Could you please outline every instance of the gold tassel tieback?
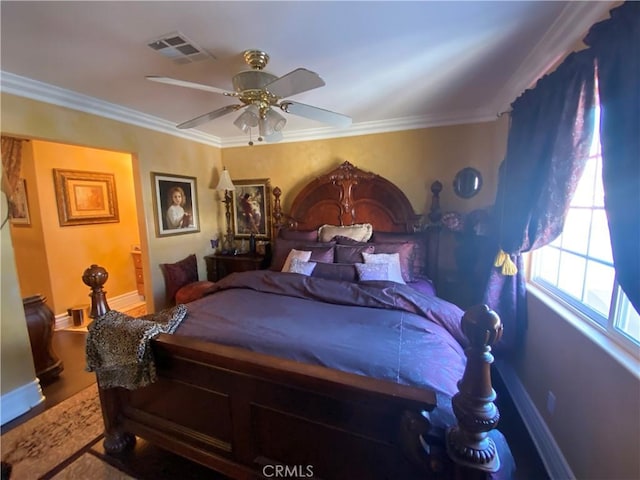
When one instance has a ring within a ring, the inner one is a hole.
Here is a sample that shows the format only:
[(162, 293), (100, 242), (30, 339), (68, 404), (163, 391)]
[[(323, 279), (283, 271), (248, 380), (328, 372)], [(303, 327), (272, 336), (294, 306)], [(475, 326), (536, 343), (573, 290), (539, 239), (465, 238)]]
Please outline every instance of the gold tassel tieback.
[(494, 267), (502, 267), (501, 273), (505, 276), (511, 276), (515, 275), (518, 271), (517, 267), (511, 259), (509, 254), (500, 249), (498, 253), (494, 262)]

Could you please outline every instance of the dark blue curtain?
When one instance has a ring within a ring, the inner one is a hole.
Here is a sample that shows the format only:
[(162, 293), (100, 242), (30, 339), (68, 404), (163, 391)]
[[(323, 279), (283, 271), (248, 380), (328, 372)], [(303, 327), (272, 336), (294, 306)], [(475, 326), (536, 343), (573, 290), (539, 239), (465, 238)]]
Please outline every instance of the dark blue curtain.
[(590, 46), (597, 70), (601, 110), (601, 137), (603, 161), (603, 180), (605, 195), (605, 207), (608, 219), (615, 268), (618, 281), (636, 310), (640, 312), (640, 2), (627, 2), (610, 12), (611, 18), (593, 26), (585, 39), (585, 43)]
[(493, 215), (495, 224), (493, 230), (497, 253), (495, 266), (491, 268), (483, 300), (500, 315), (505, 327), (505, 335), (496, 350), (512, 350), (516, 348), (526, 329), (526, 292), (522, 269), (521, 253), (540, 247), (552, 241), (561, 233), (569, 204), (585, 165), (593, 132), (594, 119), (595, 83), (592, 57), (585, 51), (570, 54), (555, 71), (539, 80), (534, 88), (526, 91), (513, 103), (506, 156), (499, 170), (498, 190)]

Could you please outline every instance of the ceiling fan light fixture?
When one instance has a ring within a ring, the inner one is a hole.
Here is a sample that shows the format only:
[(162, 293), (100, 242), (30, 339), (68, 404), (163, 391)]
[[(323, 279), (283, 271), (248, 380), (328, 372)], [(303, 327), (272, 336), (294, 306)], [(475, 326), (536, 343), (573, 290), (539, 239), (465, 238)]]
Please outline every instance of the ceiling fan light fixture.
[(259, 115), (258, 108), (254, 105), (249, 105), (243, 113), (236, 118), (233, 123), (237, 127), (245, 133), (249, 133), (250, 129), (254, 127), (258, 126), (259, 120)]
[(279, 132), (283, 129), (286, 124), (286, 118), (282, 115), (272, 109), (269, 109), (266, 114), (265, 119), (268, 126), (268, 129), (274, 132)]

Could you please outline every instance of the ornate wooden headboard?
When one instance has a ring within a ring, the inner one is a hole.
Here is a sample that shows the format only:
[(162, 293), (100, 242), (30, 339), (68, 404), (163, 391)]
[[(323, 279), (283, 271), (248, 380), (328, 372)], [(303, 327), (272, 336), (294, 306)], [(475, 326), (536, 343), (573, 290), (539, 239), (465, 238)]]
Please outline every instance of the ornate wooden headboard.
[(416, 214), (404, 193), (390, 181), (376, 174), (363, 171), (346, 161), (335, 169), (318, 177), (305, 186), (296, 197), (289, 212), (285, 215), (282, 211), (280, 201), (281, 189), (274, 188), (274, 223), (275, 233), (280, 228), (285, 227), (301, 230), (313, 230), (325, 224), (338, 225), (349, 225), (361, 223), (372, 223), (374, 231), (411, 233), (417, 230), (420, 224), (421, 215)]

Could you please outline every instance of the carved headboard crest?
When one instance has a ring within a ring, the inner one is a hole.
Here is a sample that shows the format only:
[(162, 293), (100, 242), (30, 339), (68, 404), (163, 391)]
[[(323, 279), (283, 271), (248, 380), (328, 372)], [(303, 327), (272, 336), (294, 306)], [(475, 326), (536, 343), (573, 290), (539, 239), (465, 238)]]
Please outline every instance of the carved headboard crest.
[(289, 228), (304, 230), (316, 229), (323, 224), (350, 225), (357, 223), (371, 223), (374, 227), (374, 231), (401, 232), (413, 232), (419, 223), (420, 216), (415, 214), (409, 200), (397, 186), (379, 175), (364, 171), (345, 161), (335, 169), (313, 180), (303, 188), (293, 201), (290, 213), (286, 215), (279, 211), (281, 191), (274, 189), (275, 201), (274, 206), (276, 229), (285, 225)]

